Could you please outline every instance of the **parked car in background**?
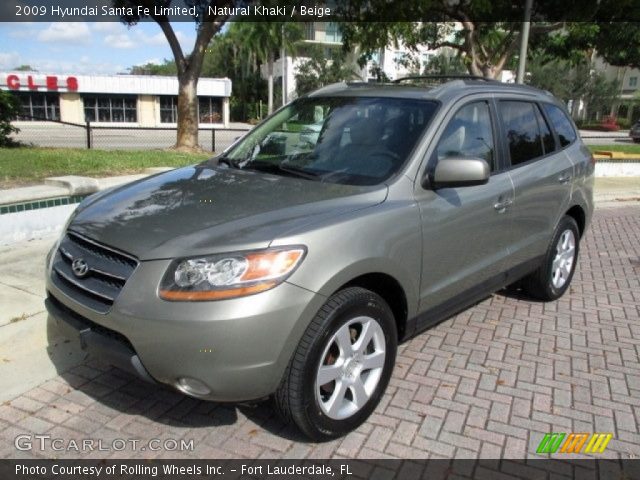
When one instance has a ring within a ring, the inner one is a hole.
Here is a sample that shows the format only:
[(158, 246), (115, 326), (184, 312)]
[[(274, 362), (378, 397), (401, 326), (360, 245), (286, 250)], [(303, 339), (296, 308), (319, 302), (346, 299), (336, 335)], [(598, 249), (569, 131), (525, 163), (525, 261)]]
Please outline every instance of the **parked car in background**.
[(640, 143), (640, 121), (638, 121), (630, 128), (629, 135), (634, 142), (636, 143)]
[[(393, 371), (398, 344), (514, 282), (528, 294), (542, 301), (553, 301), (567, 292), (575, 270), (581, 240), (593, 212), (593, 158), (561, 103), (549, 94), (530, 87), (472, 78), (458, 78), (430, 88), (409, 83), (383, 84), (336, 84), (304, 96), (277, 111), (217, 158), (95, 194), (80, 203), (47, 258), (46, 307), (69, 337), (103, 360), (130, 371), (147, 381), (166, 384), (199, 399), (237, 402), (273, 397), (278, 410), (314, 440), (332, 439), (355, 429), (376, 409)], [(296, 126), (321, 123), (313, 135)]]

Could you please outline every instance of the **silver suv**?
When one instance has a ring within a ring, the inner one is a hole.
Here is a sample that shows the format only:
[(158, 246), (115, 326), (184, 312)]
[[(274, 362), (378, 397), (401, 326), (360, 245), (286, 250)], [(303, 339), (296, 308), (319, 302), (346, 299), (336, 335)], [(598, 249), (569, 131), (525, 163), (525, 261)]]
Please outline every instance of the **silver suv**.
[[(395, 84), (340, 84), (323, 88), (280, 109), (218, 157), (201, 164), (167, 172), (86, 198), (78, 207), (47, 259), (47, 308), (53, 318), (87, 349), (109, 363), (134, 372), (147, 381), (170, 385), (191, 396), (214, 401), (248, 401), (272, 396), (280, 412), (316, 441), (337, 437), (357, 427), (371, 414), (384, 392), (394, 368), (397, 344), (516, 281), (530, 295), (547, 302), (557, 299), (568, 289), (577, 261), (579, 242), (592, 216), (593, 160), (562, 105), (548, 93), (527, 87), (460, 77), (432, 87), (403, 82)], [(310, 125), (322, 125), (310, 136)]]

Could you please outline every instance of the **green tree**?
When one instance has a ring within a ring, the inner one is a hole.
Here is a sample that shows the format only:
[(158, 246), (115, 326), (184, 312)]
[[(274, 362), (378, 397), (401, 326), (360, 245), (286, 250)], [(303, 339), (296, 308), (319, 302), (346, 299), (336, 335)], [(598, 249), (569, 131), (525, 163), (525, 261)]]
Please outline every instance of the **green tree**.
[(575, 117), (577, 105), (582, 102), (584, 106), (583, 118), (589, 121), (594, 120), (602, 113), (608, 110), (617, 101), (619, 94), (619, 82), (615, 80), (608, 80), (603, 73), (594, 71), (591, 67), (590, 61), (583, 57), (580, 61), (573, 62), (569, 60), (555, 57), (540, 51), (536, 51), (529, 62), (527, 83), (550, 92), (565, 102), (571, 101), (574, 106), (572, 113)]
[(457, 75), (467, 73), (467, 69), (460, 55), (449, 55), (442, 53), (431, 58), (425, 66), (423, 73), (429, 75)]
[[(169, 7), (173, 0), (112, 0), (114, 7), (132, 7), (134, 12), (138, 12), (137, 6), (141, 6), (146, 8), (151, 18), (158, 24), (165, 36), (173, 53), (179, 85), (178, 106), (178, 123), (176, 148), (198, 149), (198, 129), (199, 125), (198, 112), (197, 89), (198, 80), (201, 74), (206, 49), (213, 36), (219, 31), (228, 19), (228, 15), (222, 15), (214, 16), (209, 7), (213, 6), (230, 8), (234, 5), (234, 0), (183, 0), (184, 5), (195, 7), (197, 14), (194, 18), (197, 34), (193, 52), (185, 55), (167, 15), (157, 15), (154, 7)], [(133, 26), (146, 17), (136, 15), (124, 16), (120, 19), (128, 25)]]
[(302, 39), (303, 32), (300, 24), (289, 22), (244, 22), (239, 24), (239, 28), (242, 33), (243, 42), (254, 52), (260, 62), (267, 65), (268, 105), (268, 113), (273, 112), (274, 84), (274, 66), (276, 57), (283, 47), (286, 54), (295, 52), (295, 47), (297, 42)]
[(299, 96), (329, 84), (344, 81), (348, 81), (360, 78), (354, 68), (352, 63), (348, 61), (348, 57), (346, 53), (340, 49), (330, 49), (328, 53), (321, 47), (316, 44), (306, 49), (305, 56), (310, 57), (300, 64), (295, 75), (297, 90)]
[(149, 75), (172, 76), (177, 76), (177, 70), (175, 62), (167, 59), (165, 59), (162, 64), (149, 63), (141, 65), (137, 65), (129, 68), (129, 73), (133, 75)]
[(8, 147), (17, 145), (16, 141), (10, 138), (10, 134), (19, 132), (19, 129), (12, 125), (10, 122), (16, 118), (20, 111), (20, 103), (17, 97), (8, 92), (0, 90), (0, 147)]
[[(343, 38), (346, 49), (359, 45), (365, 55), (391, 44), (401, 44), (413, 51), (420, 45), (433, 49), (448, 47), (458, 52), (470, 74), (492, 78), (497, 78), (514, 57), (520, 44), (521, 27), (524, 14), (524, 2), (514, 2), (510, 0), (462, 0), (453, 2), (448, 0), (405, 0), (401, 2), (389, 2), (385, 0), (346, 0), (339, 11), (347, 21), (343, 28)], [(562, 20), (585, 21), (624, 18), (624, 10), (615, 0), (567, 0), (561, 3), (550, 0), (536, 0), (534, 7), (531, 29), (531, 40), (562, 29), (565, 24)], [(383, 18), (401, 19), (393, 22), (379, 23)]]
[(266, 94), (267, 84), (260, 74), (260, 62), (256, 53), (248, 42), (244, 41), (246, 37), (246, 23), (232, 22), (226, 31), (215, 36), (207, 50), (203, 67), (203, 76), (212, 77), (227, 77), (231, 79), (233, 84), (233, 95), (230, 102), (231, 110), (231, 117), (236, 120), (247, 121), (261, 118), (262, 114), (257, 107), (261, 103), (267, 104), (267, 98)]
[(14, 71), (32, 72), (36, 72), (38, 71), (29, 65), (24, 64), (14, 68)]

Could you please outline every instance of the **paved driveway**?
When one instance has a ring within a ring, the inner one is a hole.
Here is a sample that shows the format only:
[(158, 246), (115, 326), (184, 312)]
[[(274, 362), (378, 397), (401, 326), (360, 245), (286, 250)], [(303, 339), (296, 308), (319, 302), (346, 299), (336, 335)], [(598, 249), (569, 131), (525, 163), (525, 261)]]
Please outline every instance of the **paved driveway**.
[[(325, 444), (311, 444), (280, 422), (268, 404), (253, 406), (226, 406), (194, 400), (159, 387), (151, 387), (120, 371), (91, 362), (80, 365), (0, 406), (1, 457), (122, 457), (213, 458), (238, 457), (255, 458), (342, 457), (487, 458), (532, 456), (545, 432), (610, 432), (614, 435), (603, 457), (640, 457), (640, 279), (640, 206), (598, 210), (586, 239), (570, 293), (556, 303), (534, 303), (502, 291), (405, 344), (400, 349), (395, 372), (382, 403), (369, 421), (347, 437)], [(18, 451), (14, 446), (14, 437), (25, 432), (69, 440), (101, 439), (109, 450), (88, 452), (43, 450)], [(151, 450), (145, 447), (149, 439), (170, 440), (165, 446), (172, 449), (175, 440), (193, 441), (193, 449), (184, 451)], [(131, 441), (140, 440), (134, 454)], [(129, 443), (123, 451), (119, 451), (123, 439)]]

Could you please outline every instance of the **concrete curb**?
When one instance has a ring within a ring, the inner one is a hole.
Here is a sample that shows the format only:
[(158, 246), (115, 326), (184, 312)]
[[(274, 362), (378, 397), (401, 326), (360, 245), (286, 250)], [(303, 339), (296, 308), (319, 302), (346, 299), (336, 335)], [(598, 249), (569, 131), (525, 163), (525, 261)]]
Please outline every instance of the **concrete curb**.
[(140, 174), (97, 178), (73, 175), (53, 177), (45, 178), (43, 185), (30, 186), (10, 189), (0, 190), (0, 205), (7, 205), (40, 200), (79, 195), (88, 195), (112, 186), (126, 183), (143, 178), (147, 176), (165, 172), (174, 169), (171, 167), (151, 167), (146, 169)]

